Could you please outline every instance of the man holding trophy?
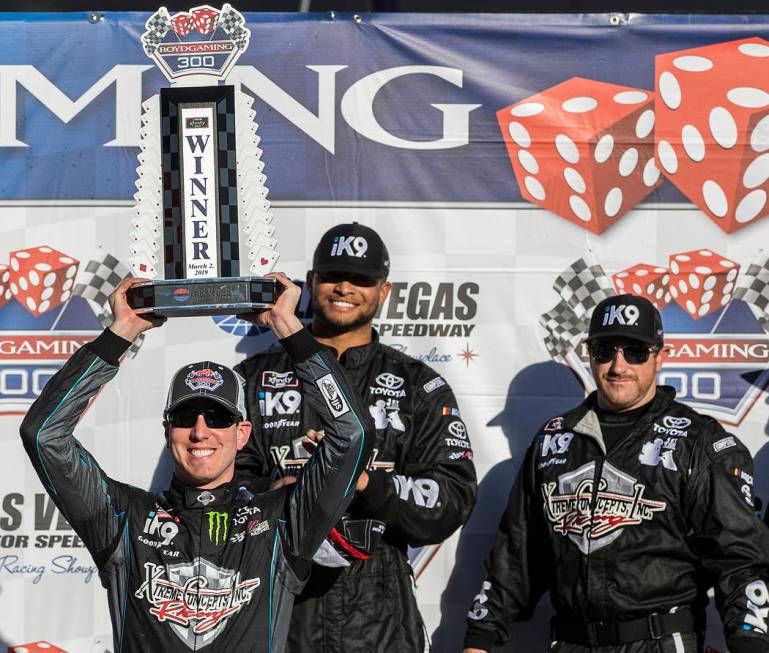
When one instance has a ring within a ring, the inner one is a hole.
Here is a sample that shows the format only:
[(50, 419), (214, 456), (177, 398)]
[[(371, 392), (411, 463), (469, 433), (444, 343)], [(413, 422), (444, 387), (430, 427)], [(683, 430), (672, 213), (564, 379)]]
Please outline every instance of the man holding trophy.
[[(243, 16), (226, 4), (219, 11), (207, 5), (171, 16), (163, 7), (149, 19), (141, 43), (173, 84), (144, 103), (135, 208), (131, 222), (130, 265), (136, 278), (122, 281), (110, 298), (114, 321), (97, 339), (78, 350), (45, 387), (21, 424), (22, 441), (47, 492), (91, 552), (109, 597), (115, 652), (232, 651), (283, 651), (294, 597), (305, 586), (314, 554), (352, 500), (360, 474), (371, 457), (375, 430), (373, 419), (333, 354), (316, 342), (294, 314), (301, 292), (283, 273), (270, 273), (278, 258), (251, 98), (230, 86), (207, 85), (227, 74), (250, 40)], [(290, 357), (294, 377), (302, 382), (302, 397), (312, 408), (325, 437), (295, 485), (270, 489), (269, 481), (235, 471), (235, 454), (247, 445), (252, 427), (247, 417), (243, 379), (230, 368), (208, 361), (186, 365), (173, 376), (163, 417), (167, 447), (174, 464), (174, 477), (167, 492), (153, 494), (110, 478), (72, 433), (99, 389), (117, 374), (120, 357), (144, 331), (162, 325), (167, 317), (244, 313), (256, 310), (259, 325), (272, 329)]]
[(163, 318), (140, 316), (126, 302), (126, 291), (140, 280), (125, 280), (110, 298), (115, 320), (96, 340), (82, 347), (48, 383), (20, 426), (24, 445), (46, 490), (92, 554), (109, 599), (115, 651), (189, 651), (209, 646), (212, 651), (282, 651), (294, 599), (306, 582), (312, 556), (352, 499), (358, 477), (372, 453), (374, 424), (333, 355), (322, 348), (300, 323), (294, 312), (301, 290), (280, 273), (271, 275), (283, 290), (274, 305), (260, 314), (259, 324), (271, 328), (293, 360), (295, 375), (302, 381), (303, 396), (319, 417), (326, 438), (296, 484), (272, 490), (261, 479), (235, 474), (235, 455), (248, 441), (252, 425), (246, 418), (242, 379), (229, 368), (209, 361), (181, 367), (172, 380), (164, 413), (165, 440), (174, 464), (174, 477), (168, 490), (156, 495), (110, 478), (72, 433), (98, 390), (117, 374), (120, 357), (143, 331), (162, 325)]

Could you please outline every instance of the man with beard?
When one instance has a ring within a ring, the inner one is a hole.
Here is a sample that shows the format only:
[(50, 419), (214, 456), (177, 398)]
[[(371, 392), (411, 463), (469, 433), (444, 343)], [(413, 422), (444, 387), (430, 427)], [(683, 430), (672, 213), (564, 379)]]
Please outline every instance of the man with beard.
[[(310, 651), (318, 653), (369, 651), (422, 652), (425, 647), (424, 626), (416, 604), (407, 548), (439, 543), (463, 524), (473, 507), (476, 484), (470, 444), (453, 393), (442, 377), (424, 364), (380, 343), (371, 321), (390, 293), (388, 250), (377, 233), (369, 227), (354, 223), (337, 225), (323, 235), (316, 249), (307, 281), (313, 313), (311, 332), (318, 341), (333, 351), (374, 418), (376, 430), (375, 454), (358, 482), (356, 498), (316, 556), (308, 586), (296, 602), (289, 634), (289, 650), (295, 653)], [(255, 433), (237, 459), (238, 468), (274, 476), (277, 484), (291, 483), (308, 459), (308, 453), (322, 438), (313, 409), (301, 398), (299, 381), (291, 371), (289, 358), (280, 346), (249, 358), (236, 368), (246, 379), (248, 409)]]
[(543, 593), (549, 589), (554, 612), (551, 653), (691, 653), (702, 652), (708, 589), (713, 586), (728, 646), (732, 653), (768, 652), (767, 619), (769, 612), (769, 533), (754, 513), (752, 495), (752, 460), (748, 450), (716, 421), (676, 401), (674, 388), (656, 385), (656, 377), (666, 357), (661, 318), (656, 308), (642, 296), (620, 295), (599, 302), (590, 320), (587, 348), (597, 389), (580, 406), (545, 423), (528, 451), (501, 521), (484, 584), (469, 612), (464, 653), (482, 653), (509, 640), (513, 621), (528, 618)]

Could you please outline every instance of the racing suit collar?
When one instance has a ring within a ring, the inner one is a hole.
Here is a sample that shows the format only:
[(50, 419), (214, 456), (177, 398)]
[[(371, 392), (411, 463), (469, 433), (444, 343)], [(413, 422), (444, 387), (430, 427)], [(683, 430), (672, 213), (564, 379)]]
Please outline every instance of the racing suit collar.
[[(564, 428), (593, 438), (598, 444), (604, 454), (606, 454), (606, 448), (595, 407), (596, 403), (597, 392), (593, 391), (571, 414), (567, 415), (564, 424)], [(657, 386), (656, 392), (649, 409), (639, 420), (653, 421), (662, 412), (668, 408), (675, 398), (675, 389), (669, 386)]]
[(167, 493), (169, 502), (174, 506), (189, 509), (207, 509), (225, 504), (244, 503), (249, 501), (253, 494), (248, 488), (246, 483), (236, 475), (233, 480), (212, 489), (205, 490), (183, 484), (175, 477), (171, 480), (171, 485)]
[[(379, 346), (379, 336), (377, 331), (372, 326), (372, 337), (371, 342), (347, 349), (340, 359), (337, 351), (332, 347), (324, 345), (325, 348), (334, 353), (335, 357), (339, 360), (341, 365), (346, 369), (355, 369), (363, 367), (367, 365)], [(310, 324), (307, 329), (312, 332)]]
[(379, 337), (376, 330), (372, 327), (372, 339), (370, 343), (347, 349), (341, 357), (340, 362), (345, 369), (354, 369), (364, 367), (368, 362), (378, 347), (379, 343)]

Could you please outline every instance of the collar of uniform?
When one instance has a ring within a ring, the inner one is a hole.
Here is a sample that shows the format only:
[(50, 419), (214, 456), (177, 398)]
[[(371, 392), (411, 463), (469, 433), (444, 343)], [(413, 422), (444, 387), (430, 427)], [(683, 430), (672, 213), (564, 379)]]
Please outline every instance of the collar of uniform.
[[(605, 445), (601, 431), (599, 419), (595, 410), (597, 393), (593, 391), (564, 421), (564, 428), (572, 431), (590, 436), (597, 441), (602, 451), (606, 453)], [(655, 395), (648, 410), (638, 419), (652, 421), (671, 404), (675, 397), (675, 390), (669, 386), (657, 386)]]
[(246, 484), (236, 477), (230, 482), (211, 489), (201, 489), (183, 484), (174, 477), (168, 492), (170, 501), (173, 505), (182, 506), (187, 509), (206, 509), (224, 504), (241, 503), (247, 503), (253, 495), (248, 488)]
[(372, 339), (370, 343), (347, 349), (341, 357), (340, 362), (346, 369), (355, 369), (365, 366), (373, 355), (379, 344), (379, 337), (376, 330), (372, 327)]
[[(334, 348), (324, 344), (325, 348), (334, 353), (334, 356), (340, 360), (340, 364), (346, 369), (354, 369), (362, 367), (371, 359), (379, 344), (379, 339), (378, 332), (372, 326), (372, 339), (370, 343), (350, 348), (345, 351), (343, 355), (339, 358), (338, 353)], [(307, 328), (311, 331), (311, 326)]]

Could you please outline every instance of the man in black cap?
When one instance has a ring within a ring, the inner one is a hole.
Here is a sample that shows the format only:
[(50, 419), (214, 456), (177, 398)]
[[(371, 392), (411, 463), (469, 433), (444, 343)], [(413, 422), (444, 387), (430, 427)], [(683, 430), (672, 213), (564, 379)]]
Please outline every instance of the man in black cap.
[(587, 349), (597, 389), (578, 407), (545, 423), (530, 446), (500, 523), (496, 543), (487, 564), (488, 575), (468, 614), (465, 653), (488, 651), (510, 639), (512, 622), (529, 617), (542, 594), (549, 589), (554, 612), (551, 651), (574, 653), (690, 653), (702, 651), (708, 588), (713, 587), (730, 653), (769, 652), (769, 532), (753, 512), (751, 455), (735, 436), (725, 432), (718, 422), (676, 401), (672, 387), (656, 386), (656, 377), (666, 357), (660, 316), (653, 304), (641, 297), (621, 294), (599, 302), (590, 320)]
[[(425, 647), (424, 626), (416, 604), (407, 548), (439, 543), (463, 524), (473, 507), (476, 485), (470, 443), (453, 394), (445, 380), (428, 366), (380, 343), (371, 321), (391, 290), (387, 277), (390, 265), (387, 249), (375, 230), (357, 223), (337, 225), (323, 235), (316, 249), (307, 281), (313, 314), (311, 329), (313, 336), (338, 358), (376, 423), (375, 455), (357, 485), (357, 494), (346, 516), (338, 523), (317, 555), (307, 587), (296, 603), (289, 633), (289, 650), (298, 653), (378, 651), (422, 652)], [(315, 409), (301, 399), (301, 382), (292, 374), (286, 352), (278, 346), (248, 359), (235, 368), (246, 378), (246, 402), (255, 433), (237, 461), (238, 467), (260, 474), (272, 474), (278, 484), (290, 483), (308, 461), (308, 452), (321, 438)]]
[(168, 491), (156, 495), (110, 478), (72, 433), (99, 388), (117, 374), (120, 358), (139, 334), (163, 321), (138, 315), (126, 304), (125, 291), (140, 280), (125, 280), (109, 299), (116, 319), (97, 339), (78, 350), (45, 387), (20, 426), (23, 443), (42, 484), (92, 554), (109, 599), (115, 652), (186, 652), (196, 650), (275, 653), (283, 650), (294, 596), (304, 585), (313, 556), (352, 498), (357, 479), (372, 450), (374, 426), (367, 411), (337, 363), (307, 332), (294, 314), (301, 290), (280, 272), (274, 276), (283, 291), (273, 307), (260, 314), (260, 323), (274, 331), (292, 359), (291, 373), (302, 382), (303, 398), (312, 406), (325, 433), (326, 446), (319, 447), (296, 486), (270, 489), (269, 483), (235, 474), (235, 454), (246, 444), (252, 428), (246, 417), (242, 379), (228, 367), (208, 361), (186, 365), (173, 377), (164, 414), (166, 440), (174, 465), (174, 478)]

